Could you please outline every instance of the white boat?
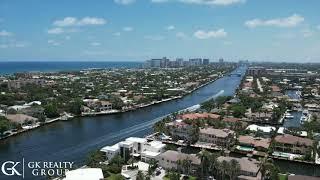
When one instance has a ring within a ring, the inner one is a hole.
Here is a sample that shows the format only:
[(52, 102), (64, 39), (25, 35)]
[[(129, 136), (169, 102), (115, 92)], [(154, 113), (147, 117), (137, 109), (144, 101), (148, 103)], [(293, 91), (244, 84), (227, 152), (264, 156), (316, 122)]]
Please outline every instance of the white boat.
[(293, 119), (295, 117), (289, 113), (286, 113), (285, 116), (286, 119)]
[(302, 124), (310, 119), (308, 118), (310, 117), (302, 115), (300, 119), (300, 123)]

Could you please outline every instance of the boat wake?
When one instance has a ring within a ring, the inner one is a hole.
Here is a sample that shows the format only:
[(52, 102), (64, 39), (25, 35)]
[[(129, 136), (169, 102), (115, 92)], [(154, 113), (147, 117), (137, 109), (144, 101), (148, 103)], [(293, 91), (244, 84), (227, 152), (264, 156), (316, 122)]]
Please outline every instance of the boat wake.
[[(157, 122), (161, 120), (165, 117), (169, 115), (170, 114), (166, 114), (166, 115), (139, 124), (123, 129), (119, 131), (106, 134), (90, 142), (86, 141), (80, 144), (56, 152), (52, 154), (48, 154), (48, 158), (51, 159), (60, 159), (60, 160), (65, 158), (68, 159), (73, 156), (71, 155), (74, 154), (85, 154), (94, 149), (98, 148), (102, 148), (102, 146), (109, 145), (115, 143), (135, 134), (152, 128), (153, 125)], [(188, 111), (195, 111), (195, 110), (200, 108), (200, 104), (197, 104), (179, 111), (179, 112)], [(217, 97), (223, 94), (225, 90), (221, 90), (216, 94), (210, 97), (209, 99), (212, 99)], [(80, 159), (75, 159), (75, 161), (79, 160)]]

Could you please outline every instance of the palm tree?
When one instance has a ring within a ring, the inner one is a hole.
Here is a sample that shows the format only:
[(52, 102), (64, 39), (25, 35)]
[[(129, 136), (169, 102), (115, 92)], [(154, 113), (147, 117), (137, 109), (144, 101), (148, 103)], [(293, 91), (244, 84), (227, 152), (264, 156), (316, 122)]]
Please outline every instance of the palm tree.
[(217, 156), (218, 158), (217, 154), (211, 153), (209, 157), (209, 163), (210, 161), (209, 165), (209, 169), (208, 167), (210, 174), (211, 175), (212, 175), (216, 172), (218, 165), (219, 162), (217, 160)]
[(236, 179), (241, 169), (239, 162), (233, 159), (229, 162), (229, 164), (231, 169), (230, 174), (230, 180)]
[(221, 167), (222, 177), (224, 179), (227, 173), (230, 169), (229, 170), (229, 165), (227, 161), (223, 160), (225, 161), (222, 161), (221, 165), (220, 169)]
[(260, 159), (260, 164), (261, 178), (262, 180), (266, 178), (266, 174), (270, 173), (271, 170), (274, 169), (273, 160), (269, 158), (265, 157)]
[(182, 165), (184, 168), (183, 169), (185, 174), (190, 175), (190, 171), (192, 163), (192, 162), (189, 158), (188, 156), (186, 159), (182, 160)]
[(208, 163), (209, 165), (208, 161), (209, 163), (208, 158), (209, 160), (208, 156), (209, 158), (209, 152), (204, 149), (205, 150), (200, 151), (197, 155), (197, 156), (201, 161), (201, 176), (203, 179), (208, 169)]
[(133, 168), (134, 160), (135, 159), (131, 158), (128, 160), (128, 164), (132, 165), (131, 166), (131, 168)]
[(143, 175), (142, 171), (139, 170), (136, 177), (136, 180), (144, 180), (144, 173)]

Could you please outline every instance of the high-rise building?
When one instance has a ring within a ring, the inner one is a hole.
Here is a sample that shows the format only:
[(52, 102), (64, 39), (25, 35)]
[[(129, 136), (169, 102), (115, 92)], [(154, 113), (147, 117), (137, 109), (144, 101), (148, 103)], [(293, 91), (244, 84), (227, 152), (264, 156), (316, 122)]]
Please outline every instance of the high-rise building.
[(202, 65), (202, 59), (200, 58), (192, 58), (194, 59), (189, 59), (190, 65), (193, 66), (197, 66)]
[(222, 58), (220, 58), (219, 61), (219, 63), (224, 63), (224, 59)]
[(202, 61), (203, 65), (209, 65), (209, 61), (211, 60), (208, 59), (203, 59)]

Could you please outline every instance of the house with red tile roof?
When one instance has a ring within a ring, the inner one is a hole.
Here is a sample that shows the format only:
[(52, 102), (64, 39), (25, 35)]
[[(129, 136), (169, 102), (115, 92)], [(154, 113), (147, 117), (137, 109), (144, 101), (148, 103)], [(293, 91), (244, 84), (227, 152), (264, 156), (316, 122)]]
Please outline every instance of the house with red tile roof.
[(274, 138), (275, 143), (274, 144), (274, 150), (276, 151), (287, 152), (297, 154), (305, 154), (309, 148), (313, 146), (313, 140), (312, 140), (308, 138), (303, 138), (298, 136), (294, 136), (289, 134), (285, 134), (283, 135), (279, 135)]

